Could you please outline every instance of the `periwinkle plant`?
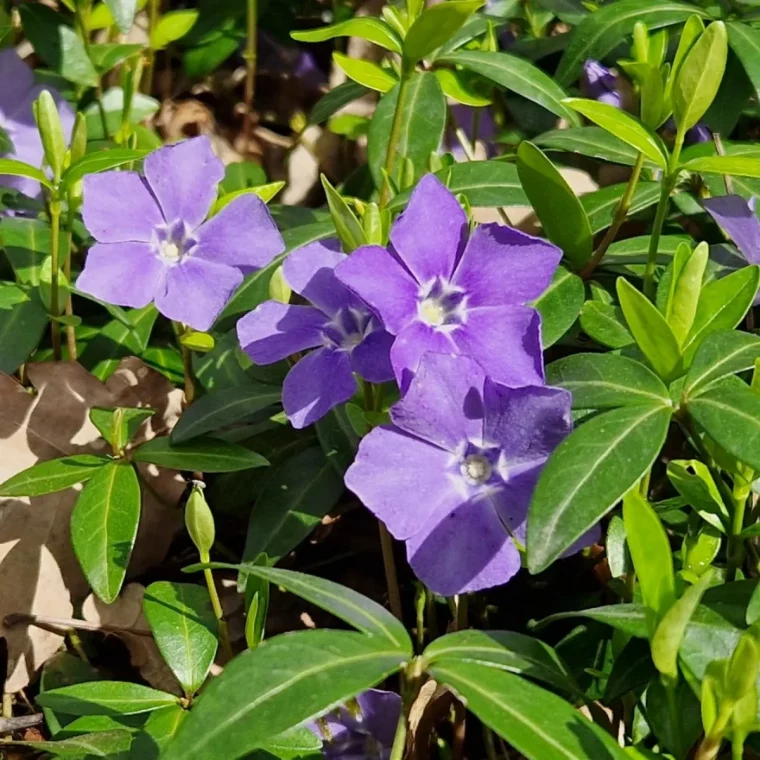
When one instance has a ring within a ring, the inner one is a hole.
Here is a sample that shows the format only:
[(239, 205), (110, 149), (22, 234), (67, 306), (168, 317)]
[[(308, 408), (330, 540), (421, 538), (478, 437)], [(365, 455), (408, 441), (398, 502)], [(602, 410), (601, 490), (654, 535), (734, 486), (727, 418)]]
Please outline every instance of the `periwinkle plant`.
[[(40, 497), (75, 487), (70, 542), (90, 588), (105, 604), (118, 601), (138, 533), (147, 472), (186, 480), (184, 557), (198, 557), (185, 582), (161, 576), (144, 591), (147, 624), (182, 696), (137, 683), (99, 679), (52, 688), (47, 677), (36, 701), (52, 716), (41, 751), (188, 760), (235, 760), (242, 757), (433, 758), (620, 760), (633, 757), (713, 760), (729, 747), (736, 760), (757, 740), (760, 633), (758, 474), (760, 470), (760, 345), (753, 314), (760, 284), (760, 222), (755, 212), (760, 166), (752, 97), (760, 90), (759, 37), (751, 5), (615, 0), (587, 3), (393, 0), (374, 18), (337, 6), (334, 25), (292, 32), (301, 43), (355, 36), (381, 49), (374, 61), (333, 54), (348, 80), (292, 120), (295, 151), (320, 122), (347, 141), (366, 138), (366, 164), (350, 175), (322, 179), (327, 209), (292, 209), (272, 202), (281, 187), (250, 162), (224, 167), (207, 135), (168, 145), (137, 120), (165, 50), (180, 39), (187, 74), (206, 77), (230, 40), (245, 39), (244, 150), (253, 140), (258, 28), (272, 19), (254, 0), (239, 10), (148, 7), (149, 49), (95, 40), (98, 23), (127, 34), (136, 8), (118, 0), (101, 5), (77, 3), (73, 13), (20, 6), (21, 26), (39, 56), (74, 88), (40, 86), (15, 52), (0, 51), (0, 178), (18, 193), (0, 196), (0, 236), (14, 279), (0, 284), (0, 367), (26, 383), (27, 363), (68, 357), (106, 381), (122, 356), (136, 357), (185, 388), (185, 397), (153, 408), (102, 408), (76, 395), (100, 436), (90, 449), (36, 464), (0, 484), (2, 498)], [(577, 196), (558, 164), (569, 162), (601, 178), (600, 163), (622, 166), (623, 183)], [(291, 626), (274, 589), (294, 594), (355, 630), (323, 627), (327, 618), (305, 613)], [(371, 90), (379, 95), (371, 118), (337, 112)], [(345, 556), (367, 596), (332, 580)], [(545, 625), (576, 616), (592, 619), (560, 639)], [(229, 619), (223, 596), (238, 592), (245, 625)], [(306, 62), (307, 88), (326, 80), (317, 55)], [(120, 69), (118, 97), (102, 89), (108, 67)], [(52, 22), (68, 53), (59, 57), (43, 32)], [(235, 591), (220, 592), (223, 571), (236, 575)], [(535, 212), (527, 224), (511, 224), (526, 204)], [(475, 142), (486, 142), (486, 160), (474, 160)]]

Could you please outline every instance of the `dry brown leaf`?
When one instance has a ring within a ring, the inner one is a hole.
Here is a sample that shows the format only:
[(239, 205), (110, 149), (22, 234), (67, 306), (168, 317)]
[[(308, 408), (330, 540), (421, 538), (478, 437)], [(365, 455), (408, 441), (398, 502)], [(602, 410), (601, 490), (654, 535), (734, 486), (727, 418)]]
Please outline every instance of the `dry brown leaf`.
[[(66, 362), (28, 364), (28, 377), (36, 392), (28, 391), (10, 376), (0, 374), (0, 482), (41, 461), (77, 453), (105, 453), (106, 445), (87, 416), (92, 406), (155, 406), (158, 410), (153, 427), (145, 426), (144, 439), (169, 429), (176, 419), (180, 393), (162, 377), (135, 359), (125, 359), (105, 386), (78, 364)], [(13, 612), (68, 618), (72, 616), (73, 603), (80, 600), (90, 591), (71, 548), (69, 521), (79, 487), (47, 496), (0, 500), (0, 621)], [(142, 470), (150, 489), (144, 488), (140, 527), (128, 574), (133, 576), (162, 561), (181, 518), (176, 506), (185, 485), (177, 474), (148, 467)], [(8, 641), (9, 665), (6, 691), (14, 692), (25, 687), (36, 670), (60, 647), (62, 637), (34, 627), (0, 625), (0, 632)]]

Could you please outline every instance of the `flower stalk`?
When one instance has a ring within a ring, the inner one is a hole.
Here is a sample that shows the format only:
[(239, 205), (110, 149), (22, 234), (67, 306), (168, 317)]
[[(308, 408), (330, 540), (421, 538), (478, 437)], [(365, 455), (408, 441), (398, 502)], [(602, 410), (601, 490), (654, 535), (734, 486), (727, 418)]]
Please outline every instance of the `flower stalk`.
[[(398, 151), (398, 143), (400, 138), (402, 123), (409, 83), (414, 69), (403, 61), (399, 83), (398, 96), (390, 133), (384, 168), (389, 178), (391, 179)], [(390, 188), (387, 182), (382, 187), (379, 201), (382, 208), (389, 202)]]
[(61, 215), (61, 203), (56, 192), (50, 200), (51, 238), (51, 285), (50, 308), (53, 318), (51, 322), (51, 337), (54, 361), (58, 361), (62, 359), (61, 348), (60, 324), (57, 320), (59, 313), (59, 258)]
[(247, 19), (246, 48), (243, 56), (246, 63), (246, 75), (244, 97), (244, 104), (245, 108), (243, 129), (244, 143), (247, 150), (250, 145), (253, 117), (253, 106), (255, 91), (255, 80), (257, 61), (257, 0), (247, 0)]

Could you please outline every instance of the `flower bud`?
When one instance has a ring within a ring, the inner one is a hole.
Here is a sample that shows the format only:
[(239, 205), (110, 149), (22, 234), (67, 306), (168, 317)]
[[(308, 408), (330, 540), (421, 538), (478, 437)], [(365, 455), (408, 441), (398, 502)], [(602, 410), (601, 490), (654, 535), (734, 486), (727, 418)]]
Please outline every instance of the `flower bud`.
[(86, 151), (87, 137), (87, 129), (86, 120), (83, 113), (77, 112), (75, 119), (70, 147), (70, 160), (72, 165), (84, 157)]
[(215, 538), (215, 528), (213, 515), (203, 493), (203, 485), (195, 482), (185, 509), (185, 520), (186, 528), (191, 539), (198, 550), (202, 561), (206, 563)]
[(43, 90), (33, 105), (34, 116), (40, 135), (46, 161), (52, 169), (55, 182), (59, 183), (63, 169), (66, 153), (66, 146), (64, 134), (57, 107), (53, 98), (49, 91)]
[(756, 688), (757, 671), (760, 664), (760, 654), (756, 640), (751, 634), (744, 634), (740, 639), (730, 659), (724, 687), (726, 698), (732, 701), (737, 701)]

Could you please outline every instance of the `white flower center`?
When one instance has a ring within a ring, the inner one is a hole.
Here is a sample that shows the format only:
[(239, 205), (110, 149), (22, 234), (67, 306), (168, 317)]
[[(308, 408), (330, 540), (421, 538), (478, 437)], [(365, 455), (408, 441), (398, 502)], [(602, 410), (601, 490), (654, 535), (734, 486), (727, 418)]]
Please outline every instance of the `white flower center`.
[(418, 313), (422, 321), (431, 326), (439, 326), (443, 324), (447, 316), (447, 312), (437, 300), (431, 298), (427, 298), (420, 302), (418, 306)]
[(474, 485), (481, 485), (487, 482), (492, 476), (492, 467), (490, 462), (484, 455), (474, 454), (466, 457), (461, 467), (462, 473), (467, 480)]
[(160, 243), (159, 251), (162, 258), (172, 262), (177, 262), (181, 255), (179, 246), (174, 242), (170, 240)]

